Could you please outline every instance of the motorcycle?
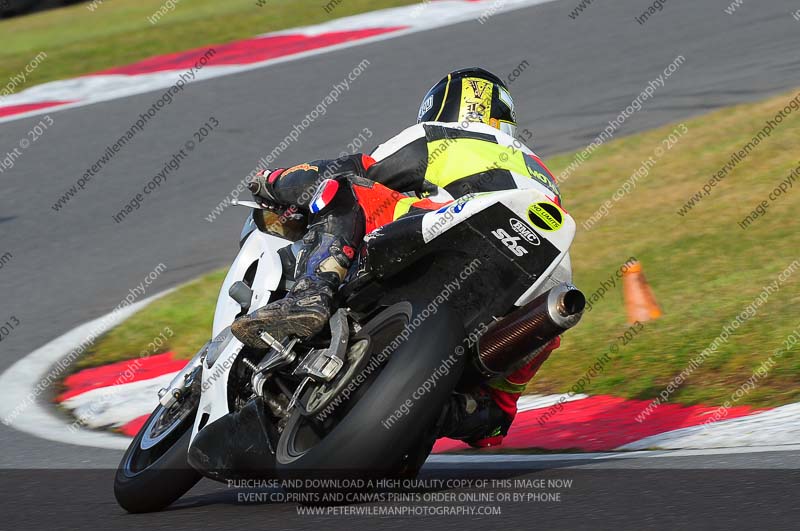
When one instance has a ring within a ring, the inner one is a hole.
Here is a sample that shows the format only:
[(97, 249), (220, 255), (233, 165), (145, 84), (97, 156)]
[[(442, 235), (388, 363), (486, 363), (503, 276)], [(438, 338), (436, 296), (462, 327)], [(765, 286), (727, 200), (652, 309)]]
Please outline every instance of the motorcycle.
[(444, 406), (454, 391), (468, 391), (493, 378), (504, 377), (537, 355), (554, 338), (579, 322), (585, 305), (584, 295), (569, 283), (556, 281), (576, 231), (575, 222), (545, 186), (533, 182), (531, 188), (474, 194), (452, 202), (438, 210), (408, 215), (368, 233), (336, 297), (337, 307), (326, 330), (310, 340), (275, 339), (267, 331), (261, 336), (270, 349), (246, 347), (230, 333), (233, 320), (284, 296), (294, 283), (294, 269), (303, 220), (280, 219), (256, 202), (239, 202), (251, 209), (240, 238), (240, 249), (221, 287), (214, 316), (212, 338), (159, 394), (159, 404), (126, 450), (115, 476), (116, 501), (130, 513), (162, 510), (186, 493), (203, 475), (212, 479), (364, 476), (415, 477), (434, 445)]

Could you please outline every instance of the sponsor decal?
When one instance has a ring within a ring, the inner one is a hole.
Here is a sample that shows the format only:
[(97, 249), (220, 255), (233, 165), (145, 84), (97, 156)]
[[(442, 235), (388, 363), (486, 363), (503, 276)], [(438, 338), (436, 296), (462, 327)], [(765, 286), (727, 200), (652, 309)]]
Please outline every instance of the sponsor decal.
[(522, 238), (519, 236), (513, 236), (503, 229), (498, 229), (493, 231), (492, 230), (492, 235), (499, 240), (516, 256), (521, 257), (528, 253), (528, 250), (519, 243)]
[(418, 115), (418, 120), (421, 120), (423, 115), (430, 110), (433, 106), (433, 95), (429, 95), (423, 102), (420, 107)]
[(468, 82), (469, 86), (472, 90), (475, 98), (478, 99), (482, 98), (488, 84), (477, 79), (469, 79)]
[(546, 169), (542, 167), (536, 159), (530, 155), (526, 153), (524, 157), (528, 171), (531, 177), (542, 184), (551, 191), (560, 197), (560, 191), (555, 181), (548, 173)]
[(461, 103), (459, 113), (462, 116), (468, 121), (472, 121), (488, 123), (492, 100), (492, 94), (493, 90), (491, 82), (475, 78), (462, 78)]
[(450, 212), (457, 214), (461, 212), (469, 201), (473, 199), (479, 195), (486, 195), (484, 194), (471, 194), (458, 199), (455, 201), (443, 207), (436, 211), (436, 213), (441, 214), (449, 211)]
[(516, 218), (510, 218), (510, 225), (513, 230), (528, 242), (536, 246), (537, 246), (541, 243), (539, 237), (532, 228), (522, 221)]
[(541, 182), (546, 185), (550, 185), (549, 180), (544, 174), (539, 171), (535, 169), (531, 169), (530, 173), (531, 173), (532, 178), (533, 177)]
[(310, 170), (317, 171), (320, 169), (316, 166), (310, 165), (306, 163), (300, 164), (292, 167), (286, 170), (281, 174), (285, 176), (295, 171), (303, 170), (308, 171)]
[(449, 211), (456, 214), (460, 213), (464, 208), (467, 202), (462, 202), (450, 205), (443, 207), (436, 212), (441, 214)]
[[(509, 235), (517, 235), (509, 226), (509, 220), (515, 216), (527, 223), (525, 214), (519, 215), (501, 203), (495, 203), (476, 213), (463, 221), (464, 225), (474, 233), (484, 235), (480, 243), (463, 240), (463, 247), (473, 249), (477, 252), (489, 251), (498, 267), (506, 267), (508, 261), (513, 262), (514, 271), (524, 272), (524, 289), (526, 289), (540, 278), (561, 254), (561, 250), (557, 247), (537, 229), (540, 240), (540, 246), (532, 246), (519, 236), (519, 240), (512, 240)], [(511, 250), (511, 245), (500, 244), (508, 235), (513, 246), (522, 249), (515, 252)], [(492, 235), (493, 230), (503, 231)]]
[(550, 232), (559, 230), (563, 225), (563, 215), (561, 209), (553, 203), (543, 201), (529, 205), (528, 212), (528, 216), (534, 226), (542, 230)]

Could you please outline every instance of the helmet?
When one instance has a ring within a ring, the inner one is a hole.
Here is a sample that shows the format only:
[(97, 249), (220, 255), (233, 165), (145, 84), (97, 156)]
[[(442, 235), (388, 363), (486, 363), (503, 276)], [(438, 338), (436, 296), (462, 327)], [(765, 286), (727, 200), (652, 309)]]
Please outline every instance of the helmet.
[(514, 137), (516, 130), (516, 117), (512, 98), (504, 82), (492, 73), (480, 68), (467, 68), (452, 72), (431, 88), (422, 101), (418, 114), (418, 123), (429, 121), (454, 122), (481, 122), (492, 126)]

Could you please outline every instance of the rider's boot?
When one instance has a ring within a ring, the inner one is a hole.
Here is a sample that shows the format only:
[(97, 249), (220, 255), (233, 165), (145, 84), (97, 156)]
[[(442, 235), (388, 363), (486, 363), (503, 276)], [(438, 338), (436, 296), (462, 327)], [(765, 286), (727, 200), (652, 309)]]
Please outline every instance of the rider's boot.
[(260, 337), (261, 333), (266, 331), (275, 338), (281, 340), (289, 335), (303, 339), (315, 335), (325, 327), (331, 317), (334, 295), (341, 284), (354, 256), (354, 249), (346, 244), (341, 238), (325, 232), (320, 228), (312, 228), (303, 239), (303, 244), (297, 258), (296, 283), (285, 297), (236, 320), (231, 327), (232, 333), (245, 344), (259, 348), (266, 348), (266, 344)]
[[(487, 391), (482, 389), (476, 392), (464, 394), (460, 393), (453, 393), (446, 404), (441, 417), (437, 436), (461, 440), (466, 443), (476, 447), (491, 446), (498, 445), (507, 431), (512, 419), (500, 408)], [(489, 439), (499, 439), (493, 444), (488, 443)]]
[(530, 361), (505, 378), (499, 378), (488, 382), (487, 389), (483, 389), (471, 394), (454, 393), (445, 407), (439, 422), (438, 436), (458, 439), (474, 447), (497, 446), (501, 444), (517, 413), (517, 402), (522, 393), (552, 352), (561, 344), (558, 336), (540, 353)]

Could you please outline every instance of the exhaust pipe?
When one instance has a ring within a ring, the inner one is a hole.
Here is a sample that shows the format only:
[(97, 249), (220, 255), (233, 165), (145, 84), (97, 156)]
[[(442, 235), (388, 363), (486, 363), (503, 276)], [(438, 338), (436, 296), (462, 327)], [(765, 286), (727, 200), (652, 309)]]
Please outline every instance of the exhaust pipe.
[(503, 376), (513, 371), (524, 361), (531, 359), (540, 350), (556, 337), (577, 324), (582, 316), (586, 301), (582, 292), (570, 284), (561, 283), (493, 324), (479, 340), (476, 367), (481, 374), (488, 378)]

